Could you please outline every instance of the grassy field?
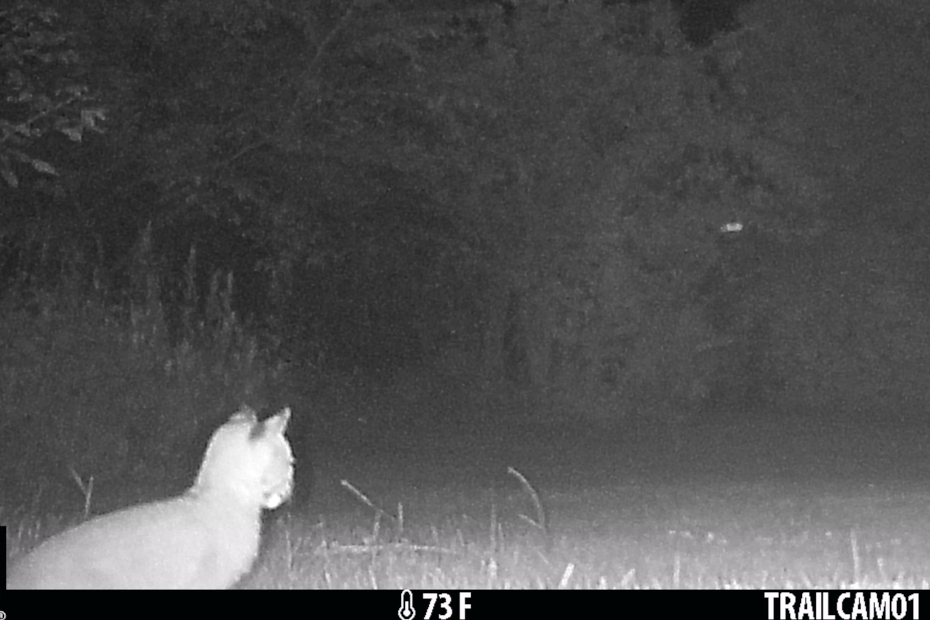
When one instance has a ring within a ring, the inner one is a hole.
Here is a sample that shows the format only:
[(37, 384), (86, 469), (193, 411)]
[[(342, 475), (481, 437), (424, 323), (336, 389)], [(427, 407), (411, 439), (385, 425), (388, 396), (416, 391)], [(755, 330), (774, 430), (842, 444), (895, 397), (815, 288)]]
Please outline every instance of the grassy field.
[[(669, 449), (661, 434), (642, 429), (584, 430), (570, 426), (542, 428), (518, 424), (400, 433), (371, 428), (311, 442), (298, 453), (298, 486), (291, 504), (267, 517), (264, 549), (254, 571), (241, 585), (246, 588), (798, 588), (821, 587), (926, 588), (930, 579), (930, 538), (928, 528), (930, 462), (925, 429), (884, 426), (803, 428), (789, 420), (772, 418), (749, 423), (696, 427), (679, 450)], [(14, 528), (7, 545), (14, 556), (32, 544), (35, 528)]]
[(815, 587), (926, 588), (930, 579), (930, 489), (926, 430), (882, 426), (799, 428), (787, 420), (771, 419), (751, 424), (697, 427), (678, 452), (664, 447), (662, 437), (645, 431), (618, 432), (521, 426), (403, 436), (377, 433), (316, 447), (312, 489), (301, 486), (290, 509), (272, 520), (266, 554), (246, 587), (513, 588), (802, 588)]

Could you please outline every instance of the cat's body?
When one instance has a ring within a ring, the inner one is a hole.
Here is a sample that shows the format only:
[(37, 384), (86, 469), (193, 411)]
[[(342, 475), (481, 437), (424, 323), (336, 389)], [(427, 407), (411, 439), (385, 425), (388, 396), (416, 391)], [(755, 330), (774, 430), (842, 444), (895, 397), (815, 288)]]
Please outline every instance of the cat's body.
[(220, 589), (232, 586), (250, 569), (259, 549), (262, 510), (276, 508), (290, 496), (293, 478), (293, 458), (284, 431), (291, 412), (287, 409), (260, 423), (251, 410), (235, 414), (212, 435), (196, 483), (183, 495), (163, 501), (144, 504), (98, 517), (51, 538), (14, 565), (8, 582), (8, 588), (69, 589)]

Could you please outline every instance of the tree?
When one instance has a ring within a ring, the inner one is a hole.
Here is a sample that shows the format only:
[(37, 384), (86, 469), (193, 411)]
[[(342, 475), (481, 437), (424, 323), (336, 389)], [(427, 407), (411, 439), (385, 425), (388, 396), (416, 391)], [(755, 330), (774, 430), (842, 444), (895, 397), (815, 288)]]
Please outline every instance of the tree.
[(86, 131), (101, 131), (100, 122), (106, 118), (106, 110), (97, 101), (89, 86), (80, 54), (78, 37), (66, 27), (59, 13), (53, 8), (29, 0), (17, 2), (13, 7), (0, 12), (0, 69), (3, 73), (5, 97), (0, 114), (0, 174), (10, 187), (19, 188), (24, 166), (42, 175), (57, 175), (56, 165), (44, 154), (52, 150), (49, 144), (56, 135), (62, 135), (74, 142), (81, 142)]

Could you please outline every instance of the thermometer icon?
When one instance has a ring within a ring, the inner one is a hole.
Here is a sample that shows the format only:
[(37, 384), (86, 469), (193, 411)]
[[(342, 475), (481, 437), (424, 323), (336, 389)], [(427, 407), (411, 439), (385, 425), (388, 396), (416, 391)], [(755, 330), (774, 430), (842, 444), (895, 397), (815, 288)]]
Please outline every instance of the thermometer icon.
[(413, 604), (413, 597), (412, 592), (408, 589), (404, 589), (401, 594), (401, 605), (398, 611), (398, 617), (402, 620), (414, 620), (416, 613)]

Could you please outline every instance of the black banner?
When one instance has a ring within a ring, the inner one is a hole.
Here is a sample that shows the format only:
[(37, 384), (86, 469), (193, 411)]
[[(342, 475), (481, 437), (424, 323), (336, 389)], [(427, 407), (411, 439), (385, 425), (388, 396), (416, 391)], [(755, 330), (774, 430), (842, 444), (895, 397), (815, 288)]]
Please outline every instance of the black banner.
[(219, 593), (187, 593), (93, 592), (61, 593), (51, 596), (38, 592), (0, 592), (0, 620), (16, 620), (72, 613), (92, 614), (94, 618), (124, 618), (132, 611), (151, 610), (175, 618), (203, 618), (205, 603), (210, 612), (225, 617), (266, 617), (271, 605), (302, 610), (307, 617), (318, 607), (334, 617), (340, 616), (408, 620), (480, 620), (498, 618), (510, 620), (515, 617), (582, 617), (607, 615), (618, 618), (635, 609), (635, 616), (670, 615), (682, 617), (698, 614), (719, 618), (786, 620), (900, 620), (920, 617), (922, 593), (911, 591), (690, 591), (484, 591), (304, 591), (293, 590)]

